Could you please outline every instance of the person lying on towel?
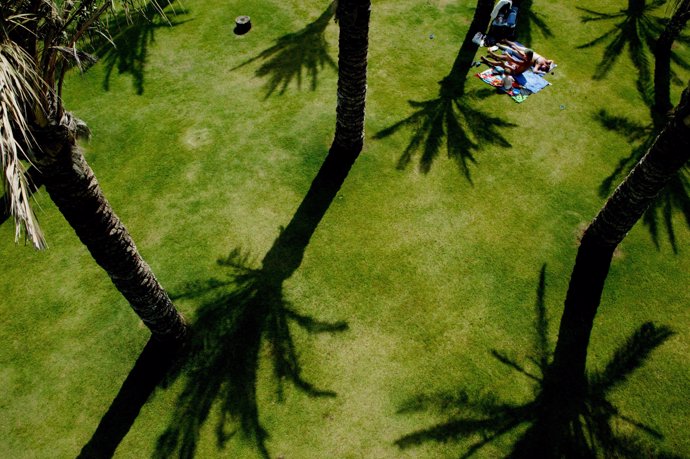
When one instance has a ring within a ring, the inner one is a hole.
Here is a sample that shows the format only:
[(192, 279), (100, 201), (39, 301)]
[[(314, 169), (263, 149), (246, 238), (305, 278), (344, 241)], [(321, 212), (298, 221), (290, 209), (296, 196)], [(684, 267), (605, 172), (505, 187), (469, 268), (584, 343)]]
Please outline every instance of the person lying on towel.
[[(515, 57), (522, 60), (529, 49), (515, 42), (505, 39), (496, 45), (505, 52), (502, 56)], [(532, 50), (531, 69), (535, 74), (544, 74), (549, 72), (554, 65), (554, 61), (546, 58), (537, 53)]]
[(516, 57), (509, 53), (498, 55), (490, 51), (489, 52), (492, 59), (484, 56), (480, 57), (480, 61), (492, 67), (503, 67), (508, 75), (519, 75), (532, 68), (533, 51), (526, 47), (524, 51), (516, 51)]

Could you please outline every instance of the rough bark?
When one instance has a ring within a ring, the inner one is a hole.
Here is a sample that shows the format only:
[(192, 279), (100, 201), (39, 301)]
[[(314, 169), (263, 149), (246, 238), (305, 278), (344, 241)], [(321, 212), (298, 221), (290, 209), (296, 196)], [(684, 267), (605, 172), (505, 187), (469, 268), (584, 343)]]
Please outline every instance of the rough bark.
[(670, 96), (670, 84), (672, 45), (680, 34), (690, 18), (690, 0), (682, 0), (678, 6), (673, 15), (657, 40), (654, 47), (655, 66), (654, 73), (654, 112), (659, 115), (664, 115), (670, 111), (672, 107)]
[(340, 30), (339, 43), (338, 78), (336, 121), (336, 128), (333, 148), (340, 150), (358, 154), (363, 145), (365, 113), (365, 103), (367, 87), (367, 67), (368, 37), (371, 2), (367, 0), (339, 0), (336, 12)]
[(139, 253), (131, 237), (105, 197), (94, 174), (66, 128), (56, 128), (37, 137), (44, 151), (36, 166), (41, 170), (46, 190), (79, 238), (84, 243), (96, 262), (106, 271), (115, 285), (156, 338), (163, 341), (180, 341), (186, 333), (185, 321), (175, 308), (169, 297)]
[(587, 346), (592, 326), (614, 250), (632, 228), (655, 198), (668, 182), (690, 158), (690, 94), (687, 88), (680, 103), (664, 128), (643, 158), (610, 197), (583, 235), (565, 302), (565, 308), (560, 327), (559, 338), (554, 357), (554, 367), (578, 377), (584, 373)]
[(638, 164), (615, 191), (584, 233), (579, 247), (566, 298), (553, 360), (545, 375), (536, 408), (539, 412), (533, 425), (516, 445), (511, 457), (535, 457), (540, 454), (549, 457), (593, 457), (592, 449), (582, 424), (581, 415), (587, 412), (586, 401), (588, 389), (585, 370), (588, 345), (594, 320), (615, 249), (667, 183), (690, 158), (690, 88), (688, 88), (664, 129)]

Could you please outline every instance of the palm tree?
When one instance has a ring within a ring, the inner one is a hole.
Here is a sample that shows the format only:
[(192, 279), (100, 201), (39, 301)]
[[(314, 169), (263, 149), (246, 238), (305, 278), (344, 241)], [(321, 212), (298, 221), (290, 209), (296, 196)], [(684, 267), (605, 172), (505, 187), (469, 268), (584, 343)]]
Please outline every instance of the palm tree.
[(159, 437), (154, 457), (166, 458), (171, 456), (192, 457), (196, 451), (200, 429), (208, 418), (211, 409), (220, 398), (221, 416), (215, 430), (218, 444), (221, 448), (233, 435), (226, 432), (228, 421), (236, 420), (241, 432), (256, 444), (259, 454), (265, 458), (271, 457), (266, 444), (268, 433), (262, 425), (256, 396), (257, 374), (261, 346), (264, 340), (270, 344), (274, 372), (279, 383), (284, 379), (311, 396), (335, 396), (334, 392), (319, 390), (302, 377), (300, 364), (290, 330), (290, 321), (311, 332), (335, 332), (348, 329), (345, 322), (324, 323), (298, 313), (287, 303), (283, 293), (283, 285), (301, 265), (306, 248), (363, 147), (370, 0), (339, 0), (335, 15), (340, 27), (336, 129), (333, 143), (325, 160), (306, 195), (287, 226), (283, 228), (258, 268), (250, 268), (249, 257), (237, 249), (218, 263), (230, 269), (230, 280), (211, 279), (191, 286), (184, 296), (195, 296), (213, 292), (217, 295), (199, 309), (190, 346), (189, 379), (178, 400), (170, 427)]
[[(624, 116), (613, 115), (604, 110), (598, 111), (596, 118), (605, 128), (627, 138), (628, 142), (635, 144), (629, 155), (621, 160), (614, 171), (603, 181), (599, 191), (604, 198), (610, 193), (614, 184), (628, 173), (651, 146), (659, 132), (664, 128), (668, 113), (671, 108), (670, 91), (671, 80), (679, 80), (671, 68), (671, 62), (690, 69), (689, 65), (672, 52), (672, 46), (675, 41), (684, 41), (680, 34), (690, 17), (690, 0), (678, 0), (674, 5), (673, 14), (653, 46), (654, 56), (654, 76), (653, 99), (647, 101), (650, 105), (651, 122), (647, 124), (636, 122)], [(676, 174), (643, 216), (643, 222), (648, 227), (655, 245), (659, 248), (659, 224), (665, 227), (673, 252), (678, 253), (672, 217), (675, 211), (680, 211), (690, 226), (690, 182), (688, 174), (690, 169), (686, 166)]]
[(339, 0), (336, 7), (336, 18), (340, 28), (339, 39), (338, 76), (336, 120), (335, 136), (331, 149), (351, 154), (357, 155), (363, 147), (364, 135), (365, 104), (367, 85), (367, 68), (368, 36), (371, 4), (371, 0)]
[(646, 154), (614, 192), (585, 231), (581, 240), (565, 301), (564, 311), (559, 330), (559, 337), (550, 374), (555, 376), (544, 390), (552, 390), (552, 396), (563, 399), (573, 398), (577, 399), (585, 385), (586, 349), (614, 250), (658, 195), (690, 158), (690, 85), (684, 92), (678, 105), (670, 116), (666, 125), (651, 146)]
[[(474, 394), (465, 389), (449, 393), (419, 395), (406, 402), (399, 412), (438, 411), (447, 421), (404, 435), (395, 442), (401, 449), (409, 448), (425, 442), (467, 439), (472, 442), (461, 457), (467, 458), (492, 442), (513, 433), (517, 437), (507, 458), (577, 458), (614, 457), (618, 458), (677, 457), (664, 451), (658, 451), (658, 447), (644, 437), (661, 440), (664, 436), (652, 426), (622, 414), (611, 399), (612, 392), (624, 386), (630, 376), (648, 360), (652, 352), (672, 336), (673, 332), (670, 328), (649, 322), (643, 324), (615, 351), (603, 370), (591, 371), (587, 378), (583, 398), (569, 411), (562, 405), (552, 406), (544, 389), (550, 370), (551, 349), (549, 344), (547, 312), (544, 300), (546, 265), (542, 265), (537, 293), (535, 329), (533, 347), (524, 363), (504, 352), (493, 349), (491, 353), (494, 358), (514, 371), (513, 375), (528, 378), (533, 384), (534, 396), (525, 401), (506, 400), (493, 394)], [(544, 415), (557, 410), (559, 418), (555, 425)], [(545, 434), (544, 424), (557, 427)], [(522, 433), (515, 434), (521, 428), (526, 428)]]
[[(105, 197), (93, 173), (77, 144), (79, 138), (88, 135), (88, 126), (65, 109), (62, 98), (62, 88), (66, 72), (74, 66), (82, 68), (90, 62), (90, 56), (76, 48), (77, 43), (95, 41), (95, 34), (105, 31), (99, 19), (112, 9), (112, 1), (84, 0), (74, 2), (19, 0), (14, 2), (3, 2), (0, 8), (0, 122), (0, 131), (3, 178), (12, 215), (15, 219), (17, 241), (23, 228), (36, 248), (44, 248), (46, 243), (29, 204), (29, 185), (21, 161), (32, 163), (39, 170), (47, 192), (100, 266), (106, 271), (115, 285), (157, 339), (164, 341), (179, 341), (185, 334), (186, 324), (138, 251), (131, 237)], [(136, 6), (132, 0), (126, 0), (123, 7), (130, 10)]]

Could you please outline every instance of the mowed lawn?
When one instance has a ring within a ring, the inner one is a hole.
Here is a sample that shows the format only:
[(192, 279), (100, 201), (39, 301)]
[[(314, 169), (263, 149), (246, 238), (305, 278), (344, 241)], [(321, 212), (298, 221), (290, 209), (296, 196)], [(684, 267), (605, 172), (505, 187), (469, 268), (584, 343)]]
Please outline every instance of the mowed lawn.
[[(423, 146), (401, 167), (400, 159), (417, 130), (411, 125), (381, 139), (374, 135), (413, 114), (417, 103), (439, 98), (439, 81), (450, 72), (477, 2), (438, 0), (375, 0), (372, 5), (365, 147), (305, 246), (285, 248), (302, 256), (298, 268), (282, 281), (256, 356), (225, 355), (213, 349), (240, 348), (254, 337), (226, 330), (242, 299), (241, 284), (218, 288), (229, 300), (219, 304), (217, 294), (193, 295), (195, 288), (233, 275), (216, 261), (234, 252), (245, 254), (244, 266), (256, 270), (299, 207), (328, 152), (335, 125), (338, 27), (328, 15), (328, 1), (186, 0), (169, 10), (173, 24), (142, 27), (135, 45), (121, 45), (120, 61), (104, 59), (82, 76), (74, 74), (65, 85), (66, 106), (90, 125), (94, 138), (83, 147), (105, 193), (163, 285), (193, 325), (203, 316), (209, 357), (170, 376), (154, 391), (117, 447), (116, 458), (177, 456), (165, 439), (178, 438), (199, 457), (261, 458), (261, 450), (232, 413), (261, 423), (268, 453), (275, 458), (448, 458), (461, 456), (480, 436), (401, 449), (394, 444), (400, 437), (448, 420), (462, 409), (405, 409), (436, 394), (490, 396), (504, 404), (530, 401), (539, 385), (491, 355), (493, 350), (509, 356), (536, 374), (536, 306), (540, 297), (546, 306), (549, 344), (553, 346), (579, 234), (605, 201), (598, 188), (637, 144), (601, 125), (599, 111), (649, 125), (649, 112), (635, 88), (636, 70), (625, 50), (604, 79), (592, 80), (606, 44), (576, 49), (611, 29), (616, 21), (580, 22), (584, 14), (570, 2), (531, 1), (530, 45), (558, 63), (549, 87), (518, 105), (469, 74), (464, 103), (512, 125), (495, 128), (508, 144), (478, 141), (466, 176), (443, 144), (433, 159), (422, 160)], [(150, 336), (42, 190), (36, 197), (36, 208), (51, 247), (42, 253), (15, 242), (11, 220), (0, 225), (3, 279), (0, 283), (0, 456), (10, 458), (74, 458), (91, 439)], [(655, 446), (685, 456), (690, 455), (690, 362), (686, 356), (690, 343), (690, 231), (681, 213), (670, 214), (677, 252), (673, 250), (660, 212), (657, 247), (647, 225), (638, 224), (623, 242), (611, 268), (589, 347), (588, 368), (602, 369), (619, 346), (646, 321), (671, 327), (675, 333), (607, 397), (623, 416), (647, 424), (657, 435), (648, 434), (619, 419), (613, 425), (624, 434), (634, 433)], [(286, 378), (277, 378), (274, 363), (284, 346), (292, 346), (302, 381), (336, 396), (313, 396)], [(476, 457), (501, 457), (525, 426), (481, 448)], [(615, 13), (627, 3), (586, 0), (579, 7)], [(235, 16), (249, 14), (254, 28), (243, 37), (232, 34)], [(297, 316), (321, 322), (346, 323), (346, 330), (321, 332)], [(243, 389), (237, 389), (238, 360), (257, 373), (241, 374)], [(546, 275), (543, 296), (537, 293), (542, 266)], [(487, 125), (465, 127), (471, 139)], [(295, 67), (297, 56), (305, 56), (310, 67)], [(680, 45), (676, 50), (688, 60), (690, 51)], [(674, 104), (682, 87), (672, 86)], [(206, 417), (199, 400), (211, 405)], [(676, 68), (683, 82), (690, 73)]]

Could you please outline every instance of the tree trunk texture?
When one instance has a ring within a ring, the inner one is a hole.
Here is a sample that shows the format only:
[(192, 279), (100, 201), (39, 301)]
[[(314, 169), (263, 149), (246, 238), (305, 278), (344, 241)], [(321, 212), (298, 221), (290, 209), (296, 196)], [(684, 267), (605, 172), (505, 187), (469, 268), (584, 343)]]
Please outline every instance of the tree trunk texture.
[(654, 73), (654, 105), (653, 110), (656, 116), (664, 116), (671, 110), (672, 106), (670, 98), (670, 83), (672, 46), (684, 28), (690, 17), (690, 0), (683, 0), (680, 4), (657, 40), (654, 47), (655, 66)]
[(95, 260), (109, 275), (113, 283), (157, 339), (163, 341), (181, 341), (186, 333), (186, 323), (175, 307), (147, 264), (140, 255), (131, 237), (105, 197), (94, 174), (67, 129), (57, 128), (48, 133), (42, 133), (38, 140), (43, 148), (44, 155), (38, 160), (37, 166), (41, 171), (46, 190), (79, 238), (85, 245)]
[(536, 421), (516, 445), (510, 457), (593, 457), (590, 440), (582, 424), (581, 415), (586, 412), (587, 382), (585, 370), (588, 344), (614, 250), (667, 183), (690, 158), (690, 86), (684, 93), (680, 103), (647, 153), (610, 197), (583, 235), (570, 281), (552, 363), (544, 376), (541, 393), (538, 400)]
[(587, 350), (595, 316), (598, 308), (614, 250), (666, 184), (690, 158), (690, 87), (683, 94), (681, 102), (645, 156), (615, 191), (584, 233), (577, 255), (564, 305), (553, 361), (544, 377), (537, 420), (514, 450), (513, 457), (527, 457), (536, 451), (547, 452), (555, 457), (585, 457), (590, 451), (580, 418), (585, 409), (587, 391), (586, 368)]
[(669, 181), (690, 158), (690, 88), (685, 90), (680, 103), (664, 128), (646, 154), (614, 192), (584, 233), (576, 260), (565, 302), (565, 308), (561, 322), (558, 342), (554, 356), (554, 367), (578, 377), (584, 373), (587, 346), (592, 326), (614, 250), (643, 214), (650, 204)]
[(367, 0), (338, 0), (336, 15), (340, 27), (339, 46), (338, 79), (336, 121), (336, 127), (333, 148), (357, 154), (362, 150), (364, 136), (365, 104), (367, 85), (367, 67), (368, 37), (371, 1)]

